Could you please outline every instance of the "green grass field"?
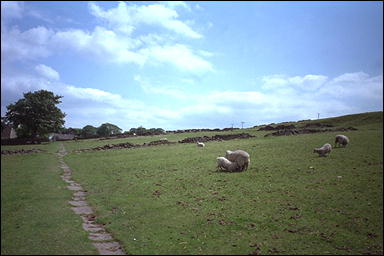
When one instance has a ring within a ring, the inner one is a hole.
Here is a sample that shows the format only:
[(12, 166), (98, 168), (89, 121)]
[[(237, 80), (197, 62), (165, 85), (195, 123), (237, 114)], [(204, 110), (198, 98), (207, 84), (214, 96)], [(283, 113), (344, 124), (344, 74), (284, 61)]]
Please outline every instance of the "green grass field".
[[(71, 198), (72, 193), (66, 189), (67, 184), (60, 179), (61, 172), (57, 157), (51, 153), (36, 153), (25, 155), (1, 155), (1, 255), (34, 255), (97, 254), (96, 250), (88, 239), (87, 233), (82, 230), (82, 220), (74, 214), (67, 203)], [(22, 147), (26, 149), (35, 147), (52, 152), (57, 150), (57, 143), (48, 145), (3, 147), (12, 150)]]
[[(180, 144), (128, 149), (75, 153), (71, 151), (103, 145), (128, 142), (141, 144), (165, 137), (170, 141), (176, 141), (188, 137), (207, 135), (211, 136), (218, 133), (168, 134), (164, 136), (142, 137), (100, 141), (94, 140), (63, 142), (69, 154), (64, 159), (73, 171), (73, 179), (81, 184), (89, 193), (87, 200), (95, 210), (99, 222), (120, 241), (128, 254), (333, 254), (383, 254), (383, 142), (382, 111), (313, 121), (330, 123), (338, 127), (356, 127), (358, 131), (318, 133), (292, 136), (264, 137), (267, 131), (259, 131), (255, 128), (233, 131), (232, 133), (247, 132), (258, 137), (217, 142), (207, 142), (205, 148), (200, 148), (193, 144)], [(33, 156), (2, 156), (2, 254), (17, 253), (16, 247), (20, 250), (34, 252), (32, 243), (15, 246), (9, 241), (17, 237), (16, 220), (3, 212), (10, 212), (24, 203), (22, 194), (14, 194), (11, 184), (27, 178), (20, 174), (15, 177), (14, 172), (29, 172), (28, 168), (19, 166), (21, 162), (50, 157), (50, 153), (40, 153)], [(216, 157), (225, 155), (225, 150), (243, 149), (251, 155), (251, 164), (247, 171), (239, 173), (216, 172)], [(54, 171), (41, 182), (60, 194), (53, 201), (49, 195), (40, 195), (39, 187), (30, 193), (38, 196), (42, 202), (64, 206), (69, 197), (59, 176), (59, 171), (51, 158)], [(347, 148), (334, 148), (329, 157), (319, 157), (312, 150), (328, 142), (333, 145), (335, 134), (346, 134), (351, 141)], [(61, 223), (76, 237), (83, 237), (79, 217), (73, 214), (73, 223)], [(75, 239), (84, 247), (77, 249), (84, 254), (91, 251), (83, 239)], [(42, 146), (53, 153), (59, 142)], [(33, 240), (39, 237), (26, 230), (24, 235)], [(25, 181), (16, 185), (20, 191), (28, 187)], [(39, 164), (36, 169), (49, 169), (46, 164)], [(20, 159), (19, 165), (12, 163), (15, 157)], [(44, 175), (36, 172), (28, 174), (33, 176)], [(30, 218), (40, 218), (31, 214)], [(63, 244), (56, 245), (65, 248)]]

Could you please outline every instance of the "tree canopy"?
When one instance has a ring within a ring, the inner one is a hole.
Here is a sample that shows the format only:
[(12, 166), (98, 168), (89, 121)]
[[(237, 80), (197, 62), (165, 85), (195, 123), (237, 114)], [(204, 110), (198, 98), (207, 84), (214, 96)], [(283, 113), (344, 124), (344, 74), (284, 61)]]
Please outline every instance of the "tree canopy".
[(97, 135), (102, 136), (109, 136), (113, 135), (120, 134), (122, 133), (122, 129), (121, 129), (117, 126), (113, 124), (108, 123), (104, 123), (96, 130)]
[(161, 128), (153, 128), (147, 129), (141, 126), (137, 127), (139, 128), (131, 128), (129, 131), (129, 133), (133, 134), (134, 133), (137, 135), (156, 135), (165, 134), (165, 131)]
[(7, 105), (6, 119), (13, 124), (19, 137), (32, 137), (43, 136), (51, 132), (57, 132), (62, 128), (65, 122), (64, 118), (65, 114), (56, 105), (60, 103), (61, 96), (54, 95), (52, 92), (44, 90), (38, 90), (40, 91), (24, 93), (24, 98), (19, 100), (14, 104)]
[(83, 127), (81, 131), (81, 136), (84, 138), (93, 137), (97, 135), (97, 129), (99, 129), (91, 125), (87, 125)]

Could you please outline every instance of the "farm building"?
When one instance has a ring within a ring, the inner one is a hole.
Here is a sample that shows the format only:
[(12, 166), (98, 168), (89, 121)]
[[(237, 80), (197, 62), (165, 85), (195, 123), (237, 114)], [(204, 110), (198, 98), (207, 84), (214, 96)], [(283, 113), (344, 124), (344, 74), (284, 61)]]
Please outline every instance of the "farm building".
[(4, 129), (2, 130), (1, 135), (1, 140), (8, 139), (12, 139), (17, 138), (17, 135), (15, 129), (10, 125), (6, 125)]

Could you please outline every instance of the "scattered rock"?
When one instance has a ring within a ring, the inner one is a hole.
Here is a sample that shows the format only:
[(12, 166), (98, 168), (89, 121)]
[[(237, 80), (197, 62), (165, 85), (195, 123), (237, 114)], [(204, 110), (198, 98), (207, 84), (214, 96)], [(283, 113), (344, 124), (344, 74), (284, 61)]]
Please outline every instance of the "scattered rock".
[(254, 137), (256, 137), (247, 133), (241, 133), (239, 134), (234, 134), (220, 135), (216, 135), (209, 137), (210, 136), (197, 137), (193, 137), (184, 139), (178, 142), (181, 143), (195, 143), (199, 142), (216, 141), (228, 140), (237, 139), (245, 139)]
[(44, 150), (38, 149), (32, 148), (34, 149), (25, 150), (27, 149), (22, 149), (11, 151), (13, 150), (1, 150), (1, 154), (4, 155), (21, 154), (25, 154), (36, 153), (47, 152)]
[(357, 130), (356, 128), (352, 127), (349, 127), (347, 128), (326, 129), (310, 129), (306, 128), (294, 129), (289, 129), (279, 130), (275, 132), (264, 135), (264, 137), (275, 136), (285, 136), (303, 134), (309, 134), (322, 132), (326, 132), (345, 131), (352, 131)]
[(84, 223), (82, 225), (84, 230), (88, 232), (95, 232), (93, 233), (100, 232), (105, 232), (105, 230), (102, 225), (98, 224)]
[(90, 240), (97, 241), (106, 241), (113, 240), (112, 236), (110, 234), (106, 233), (90, 233), (88, 237)]
[(101, 243), (94, 243), (94, 245), (97, 249), (98, 250), (100, 255), (125, 255), (125, 254), (120, 245), (118, 242), (105, 242)]
[[(79, 184), (71, 180), (72, 172), (70, 168), (63, 162), (63, 156), (67, 154), (63, 145), (61, 145), (61, 148), (58, 154), (59, 160), (61, 164), (60, 166), (64, 171), (65, 174), (61, 176), (64, 181), (72, 185), (66, 187), (69, 189), (75, 191), (73, 194), (73, 200), (67, 202), (72, 206), (71, 208), (74, 212), (82, 218), (83, 222), (82, 226), (85, 231), (90, 233), (89, 234), (88, 238), (93, 241), (102, 242), (100, 243), (93, 243), (97, 249), (100, 255), (126, 255), (119, 242), (113, 241), (113, 237), (104, 229), (103, 225), (99, 224), (95, 224), (96, 216), (93, 215), (93, 211), (91, 207), (87, 203), (85, 200), (86, 193)], [(111, 147), (111, 145), (107, 145), (107, 147)]]
[(78, 207), (87, 206), (89, 205), (85, 202), (87, 201), (82, 200), (78, 200), (76, 201), (69, 201), (69, 205), (70, 204), (75, 207)]
[(281, 124), (283, 125), (279, 125), (275, 127), (274, 127), (270, 125), (268, 125), (264, 127), (258, 129), (258, 131), (262, 131), (279, 130), (292, 129), (296, 128), (295, 125), (291, 124), (292, 125), (285, 125)]
[(323, 123), (308, 123), (305, 125), (301, 127), (303, 128), (316, 127), (320, 128), (331, 127), (335, 127), (331, 124)]
[[(103, 146), (99, 146), (94, 148), (89, 148), (77, 150), (74, 152), (80, 153), (78, 152), (95, 151), (115, 149), (134, 148), (143, 147), (163, 145), (167, 145), (178, 144), (176, 143), (178, 142), (171, 142), (167, 140), (163, 139), (158, 140), (147, 143), (143, 143), (142, 145), (138, 144), (134, 144), (127, 142), (128, 143), (112, 144), (108, 144)], [(245, 139), (254, 137), (256, 137), (247, 133), (241, 133), (239, 134), (216, 135), (209, 137), (210, 136), (197, 137), (187, 138), (180, 141), (178, 143), (197, 143), (195, 142), (218, 141), (236, 139)]]
[(76, 214), (81, 215), (85, 215), (92, 214), (93, 212), (92, 208), (88, 206), (84, 206), (80, 207), (71, 207), (71, 208)]
[(170, 142), (167, 140), (156, 140), (158, 141), (153, 141), (148, 143), (144, 143), (143, 146), (149, 146), (164, 145), (176, 144), (176, 142)]

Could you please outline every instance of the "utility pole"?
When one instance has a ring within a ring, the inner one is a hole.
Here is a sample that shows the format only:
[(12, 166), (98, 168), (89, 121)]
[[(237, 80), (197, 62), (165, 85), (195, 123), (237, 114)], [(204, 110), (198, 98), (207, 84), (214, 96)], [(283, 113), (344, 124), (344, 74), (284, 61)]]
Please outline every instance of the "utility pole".
[(231, 130), (233, 130), (233, 127), (234, 123), (231, 123)]
[(320, 113), (318, 113), (318, 118), (319, 120)]
[(246, 122), (241, 122), (242, 126), (242, 130), (243, 128), (243, 124)]

